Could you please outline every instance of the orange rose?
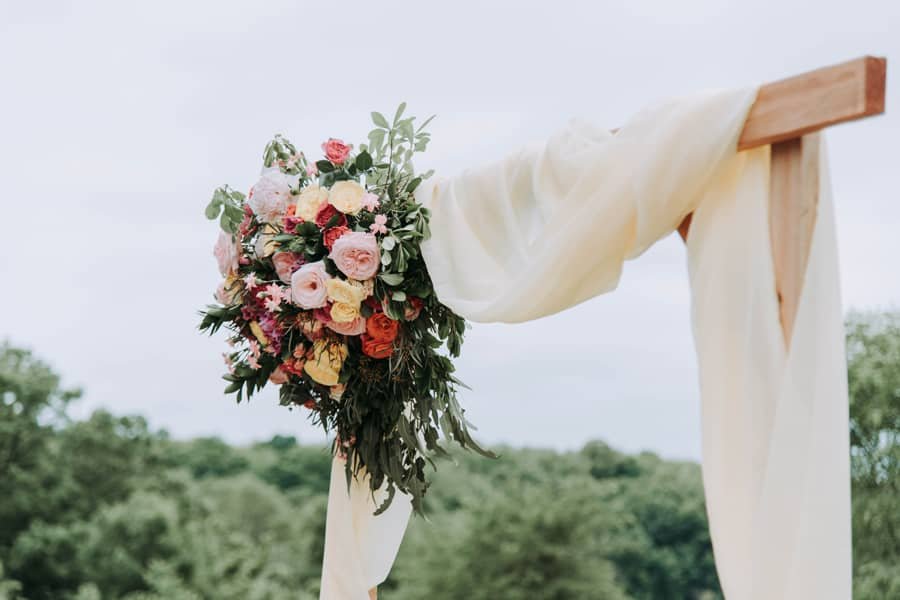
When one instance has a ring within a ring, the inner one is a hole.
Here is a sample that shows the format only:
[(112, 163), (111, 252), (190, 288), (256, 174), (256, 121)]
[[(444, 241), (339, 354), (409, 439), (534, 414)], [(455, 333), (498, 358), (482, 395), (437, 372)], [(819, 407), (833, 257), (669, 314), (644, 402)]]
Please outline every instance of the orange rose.
[(366, 334), (361, 335), (362, 345), (362, 350), (364, 354), (372, 358), (379, 359), (390, 357), (393, 352), (393, 341), (380, 341)]
[(399, 328), (399, 322), (390, 318), (385, 314), (381, 312), (372, 315), (367, 321), (366, 334), (377, 342), (390, 343), (397, 337)]

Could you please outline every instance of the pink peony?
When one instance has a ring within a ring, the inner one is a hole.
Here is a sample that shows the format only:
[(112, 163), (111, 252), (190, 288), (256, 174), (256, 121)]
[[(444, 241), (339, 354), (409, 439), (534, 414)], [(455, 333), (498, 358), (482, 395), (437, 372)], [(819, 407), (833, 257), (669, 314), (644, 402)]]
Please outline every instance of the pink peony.
[(272, 257), (273, 266), (280, 280), (285, 283), (290, 283), (292, 274), (303, 265), (303, 259), (300, 254), (289, 252), (276, 252)]
[(366, 331), (366, 319), (360, 316), (351, 322), (341, 323), (332, 321), (325, 324), (325, 326), (335, 332), (343, 335), (354, 336), (362, 334)]
[(252, 194), (248, 199), (248, 203), (259, 221), (266, 223), (278, 223), (285, 214), (291, 197), (290, 184), (287, 178), (278, 169), (265, 172), (253, 188)]
[(333, 260), (340, 271), (349, 278), (361, 281), (371, 278), (377, 273), (379, 265), (379, 249), (375, 236), (369, 233), (361, 232), (350, 232), (341, 236), (334, 242), (329, 257)]
[(316, 262), (305, 264), (291, 276), (292, 302), (304, 309), (311, 309), (323, 307), (327, 301), (326, 281), (331, 277), (327, 274), (323, 261)]
[(238, 268), (241, 249), (239, 243), (233, 240), (231, 235), (221, 231), (214, 247), (214, 255), (217, 261), (219, 270), (222, 276), (226, 277), (231, 273), (236, 272)]
[(327, 159), (337, 165), (342, 165), (346, 160), (353, 146), (344, 143), (341, 139), (330, 138), (322, 144), (322, 149)]

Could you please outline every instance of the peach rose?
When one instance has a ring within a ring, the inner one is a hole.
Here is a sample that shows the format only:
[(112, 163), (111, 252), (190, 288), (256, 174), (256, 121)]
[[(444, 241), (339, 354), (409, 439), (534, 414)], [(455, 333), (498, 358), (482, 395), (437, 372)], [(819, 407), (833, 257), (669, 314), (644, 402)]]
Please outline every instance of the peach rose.
[(301, 255), (296, 253), (288, 252), (276, 252), (272, 257), (272, 262), (276, 272), (280, 280), (285, 283), (290, 283), (292, 274), (303, 264)]
[(366, 331), (366, 318), (360, 315), (352, 321), (348, 322), (342, 322), (332, 321), (325, 324), (325, 327), (335, 332), (343, 335), (354, 336), (360, 335)]
[(224, 278), (236, 272), (238, 268), (241, 249), (240, 244), (233, 239), (232, 235), (221, 231), (214, 247), (214, 255), (217, 261), (220, 273)]
[(278, 367), (269, 375), (269, 381), (276, 385), (281, 385), (288, 382), (289, 378), (288, 374), (280, 367)]

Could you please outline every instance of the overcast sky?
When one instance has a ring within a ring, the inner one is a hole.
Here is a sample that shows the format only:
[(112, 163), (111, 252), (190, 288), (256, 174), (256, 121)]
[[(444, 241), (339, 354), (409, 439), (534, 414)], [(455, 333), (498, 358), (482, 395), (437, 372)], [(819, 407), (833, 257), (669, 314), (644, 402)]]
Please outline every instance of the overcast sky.
[[(117, 413), (141, 413), (176, 436), (217, 435), (242, 443), (282, 432), (315, 444), (325, 438), (307, 424), (304, 412), (282, 409), (270, 391), (239, 407), (221, 393), (223, 337), (208, 339), (196, 333), (196, 310), (209, 301), (219, 278), (211, 251), (218, 229), (202, 215), (214, 187), (226, 182), (244, 191), (256, 180), (263, 146), (274, 133), (282, 133), (310, 154), (329, 136), (364, 142), (370, 110), (391, 111), (403, 99), (416, 115), (438, 114), (426, 163), (447, 174), (545, 137), (576, 115), (614, 128), (645, 103), (695, 90), (763, 82), (866, 54), (887, 55), (890, 68), (900, 66), (900, 4), (895, 0), (670, 0), (614, 2), (208, 2), (0, 1), (0, 181), (4, 246), (0, 264), (0, 337), (35, 350), (63, 374), (66, 382), (86, 389), (77, 415), (103, 406)], [(475, 326), (469, 333), (459, 365), (462, 378), (475, 389), (462, 397), (483, 441), (571, 448), (598, 437), (626, 450), (649, 449), (670, 457), (699, 457), (699, 414), (684, 248), (673, 235), (627, 266), (620, 290), (553, 317), (516, 326)], [(829, 135), (846, 307), (874, 308), (900, 305), (900, 116), (900, 94), (893, 92), (889, 73), (888, 115), (834, 128)]]

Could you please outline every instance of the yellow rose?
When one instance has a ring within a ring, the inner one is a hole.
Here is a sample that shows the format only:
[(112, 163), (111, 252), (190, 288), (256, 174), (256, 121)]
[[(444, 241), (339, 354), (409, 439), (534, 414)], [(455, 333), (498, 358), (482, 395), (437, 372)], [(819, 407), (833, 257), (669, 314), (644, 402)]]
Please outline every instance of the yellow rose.
[(362, 199), (365, 194), (365, 189), (358, 183), (354, 181), (339, 181), (332, 186), (329, 196), (329, 202), (339, 211), (346, 214), (357, 214), (362, 208)]
[(366, 294), (361, 284), (357, 284), (335, 277), (327, 280), (326, 284), (327, 296), (333, 302), (357, 306), (366, 298)]
[(314, 221), (318, 210), (328, 201), (329, 195), (328, 190), (317, 185), (311, 185), (304, 189), (296, 199), (295, 216), (302, 218), (305, 221)]
[(328, 386), (337, 385), (342, 365), (348, 354), (348, 347), (344, 344), (323, 338), (314, 342), (312, 351), (313, 355), (311, 359), (306, 361), (303, 368), (308, 375), (316, 382)]
[(258, 322), (253, 320), (249, 325), (251, 331), (260, 343), (264, 347), (268, 345), (269, 341)]
[(265, 225), (258, 237), (254, 246), (254, 253), (259, 260), (273, 255), (278, 249), (280, 244), (273, 239), (280, 233), (279, 229), (270, 225)]
[(348, 323), (353, 322), (356, 318), (360, 316), (360, 309), (359, 304), (349, 304), (337, 302), (331, 306), (331, 317), (334, 322), (339, 323)]

